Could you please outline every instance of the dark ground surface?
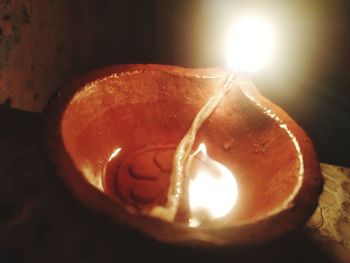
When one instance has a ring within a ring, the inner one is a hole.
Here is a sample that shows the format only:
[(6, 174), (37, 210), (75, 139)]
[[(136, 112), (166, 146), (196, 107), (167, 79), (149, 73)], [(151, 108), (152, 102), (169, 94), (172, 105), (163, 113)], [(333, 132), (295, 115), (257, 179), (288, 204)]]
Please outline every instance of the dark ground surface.
[(262, 246), (243, 248), (210, 249), (184, 248), (161, 244), (130, 230), (118, 226), (84, 207), (74, 199), (60, 180), (54, 174), (54, 168), (45, 155), (43, 138), (41, 129), (43, 117), (39, 114), (24, 112), (0, 106), (0, 182), (0, 263), (14, 262), (146, 262), (292, 262), (317, 262), (321, 263), (332, 262), (329, 255), (322, 251), (314, 241), (309, 238), (305, 230), (301, 230)]

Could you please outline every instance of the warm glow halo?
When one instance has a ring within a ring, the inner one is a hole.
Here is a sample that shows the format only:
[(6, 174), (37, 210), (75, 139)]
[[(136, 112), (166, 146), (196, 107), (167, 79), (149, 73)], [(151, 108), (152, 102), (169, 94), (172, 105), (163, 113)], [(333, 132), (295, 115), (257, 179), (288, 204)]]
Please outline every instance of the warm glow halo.
[(264, 18), (257, 16), (245, 16), (247, 17), (242, 17), (236, 20), (229, 34), (226, 50), (227, 56), (227, 66), (231, 69), (237, 71), (243, 71), (252, 73), (258, 70), (266, 64), (270, 60), (275, 42), (272, 26)]

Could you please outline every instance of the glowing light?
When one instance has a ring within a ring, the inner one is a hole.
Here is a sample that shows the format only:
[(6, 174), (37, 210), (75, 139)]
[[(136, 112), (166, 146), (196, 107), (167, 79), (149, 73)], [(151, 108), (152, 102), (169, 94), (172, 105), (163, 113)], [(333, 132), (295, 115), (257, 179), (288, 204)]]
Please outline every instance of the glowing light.
[(227, 48), (227, 55), (228, 57), (227, 66), (234, 70), (246, 71), (251, 73), (256, 71), (266, 64), (269, 60), (271, 56), (275, 41), (273, 31), (271, 25), (263, 19), (259, 17), (251, 16), (238, 19), (234, 25), (229, 37)]
[(116, 148), (112, 153), (110, 157), (109, 156), (109, 161), (110, 161), (118, 155), (121, 150), (121, 148)]
[(198, 226), (208, 220), (221, 218), (228, 214), (232, 210), (235, 205), (237, 200), (238, 190), (237, 184), (234, 176), (225, 166), (209, 157), (207, 153), (205, 144), (202, 143), (194, 153), (188, 159), (186, 170), (190, 177), (189, 188), (189, 202), (191, 217), (189, 222), (189, 226), (194, 227)]

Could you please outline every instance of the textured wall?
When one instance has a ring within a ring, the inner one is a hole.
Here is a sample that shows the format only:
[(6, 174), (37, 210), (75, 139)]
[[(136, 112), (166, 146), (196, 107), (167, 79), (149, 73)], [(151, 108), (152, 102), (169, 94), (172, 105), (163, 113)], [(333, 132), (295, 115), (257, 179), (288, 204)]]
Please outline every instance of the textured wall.
[(66, 83), (75, 75), (94, 68), (110, 64), (156, 62), (154, 54), (153, 7), (153, 1), (127, 1), (107, 0), (103, 1), (91, 0), (80, 1), (76, 0), (0, 0), (0, 104), (4, 103), (20, 109), (35, 111), (41, 111), (53, 91)]
[(40, 111), (47, 100), (52, 91), (64, 83), (72, 73), (77, 48), (74, 15), (75, 6), (73, 1), (16, 0), (2, 0), (0, 4), (0, 96), (0, 102), (4, 102), (12, 106), (28, 110)]

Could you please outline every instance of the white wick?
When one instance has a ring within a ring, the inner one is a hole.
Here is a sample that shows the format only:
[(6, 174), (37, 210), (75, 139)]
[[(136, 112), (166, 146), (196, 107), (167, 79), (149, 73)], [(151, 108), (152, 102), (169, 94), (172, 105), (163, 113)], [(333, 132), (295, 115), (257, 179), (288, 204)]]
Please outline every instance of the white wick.
[(240, 18), (234, 25), (233, 29), (229, 35), (227, 50), (228, 62), (228, 66), (235, 71), (228, 75), (224, 84), (216, 94), (210, 98), (197, 114), (190, 128), (181, 141), (176, 150), (173, 161), (173, 169), (171, 175), (171, 180), (167, 198), (167, 204), (164, 206), (156, 206), (148, 213), (152, 216), (157, 217), (169, 222), (173, 222), (179, 206), (181, 193), (184, 183), (188, 182), (188, 176), (184, 172), (186, 163), (191, 151), (196, 138), (197, 131), (213, 112), (230, 89), (235, 78), (237, 70), (249, 72), (254, 72), (264, 65), (270, 57), (274, 42), (272, 31), (270, 25), (264, 20), (259, 17), (253, 16)]
[(188, 176), (184, 173), (185, 165), (193, 147), (196, 137), (197, 132), (202, 125), (214, 111), (229, 90), (235, 78), (236, 74), (233, 73), (228, 75), (223, 86), (215, 95), (210, 98), (197, 114), (191, 126), (179, 144), (176, 150), (173, 161), (173, 169), (172, 169), (170, 185), (168, 193), (166, 206), (156, 206), (151, 210), (150, 215), (157, 217), (170, 222), (173, 222), (179, 206), (181, 191), (182, 193), (182, 185), (186, 180)]

